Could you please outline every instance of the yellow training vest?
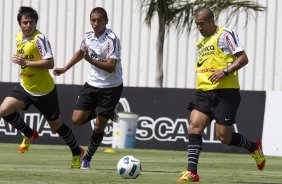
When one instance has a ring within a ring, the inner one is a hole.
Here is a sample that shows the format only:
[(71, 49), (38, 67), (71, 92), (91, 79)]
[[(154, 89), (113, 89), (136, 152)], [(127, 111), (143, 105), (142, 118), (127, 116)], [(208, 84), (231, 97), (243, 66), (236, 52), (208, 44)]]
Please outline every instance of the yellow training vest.
[(224, 29), (224, 27), (219, 27), (214, 34), (209, 37), (203, 37), (199, 40), (197, 44), (198, 52), (198, 59), (196, 67), (196, 89), (199, 90), (206, 91), (215, 89), (238, 88), (240, 88), (239, 84), (237, 71), (226, 76), (220, 79), (218, 83), (212, 84), (210, 80), (208, 80), (209, 76), (212, 74), (211, 69), (220, 70), (227, 67), (229, 64), (234, 62), (236, 58), (235, 55), (229, 55), (225, 53), (218, 47), (218, 43), (219, 37), (221, 33)]
[[(21, 66), (21, 70), (20, 74), (21, 80), (21, 84), (27, 92), (34, 94), (38, 94), (41, 95), (46, 94), (52, 91), (55, 85), (53, 79), (50, 75), (48, 69), (42, 69), (30, 67), (25, 67)], [(41, 57), (39, 52), (36, 46), (36, 42), (38, 37), (38, 35), (43, 34), (37, 30), (34, 34), (27, 38), (27, 40), (23, 41), (22, 34), (22, 32), (18, 34), (17, 33), (16, 39), (17, 49), (16, 53), (19, 54), (23, 54), (26, 60), (31, 61), (37, 61), (41, 60)]]

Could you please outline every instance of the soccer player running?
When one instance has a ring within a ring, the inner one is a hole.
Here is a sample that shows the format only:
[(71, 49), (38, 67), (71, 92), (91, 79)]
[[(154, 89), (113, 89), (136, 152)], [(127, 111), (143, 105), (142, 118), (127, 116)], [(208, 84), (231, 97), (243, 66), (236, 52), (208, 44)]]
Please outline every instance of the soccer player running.
[(197, 42), (198, 54), (198, 59), (196, 69), (196, 94), (194, 99), (188, 104), (188, 108), (191, 112), (189, 121), (188, 134), (189, 143), (188, 148), (188, 167), (182, 177), (177, 180), (179, 182), (199, 182), (199, 177), (197, 170), (197, 166), (200, 153), (202, 150), (202, 135), (205, 128), (215, 119), (216, 123), (216, 136), (222, 143), (227, 145), (241, 147), (247, 150), (255, 160), (259, 170), (263, 169), (266, 161), (262, 151), (262, 146), (260, 141), (250, 141), (238, 133), (233, 132), (232, 124), (234, 124), (236, 114), (240, 101), (240, 97), (238, 75), (238, 70), (245, 66), (248, 62), (248, 58), (240, 43), (237, 35), (231, 30), (224, 27), (219, 27), (215, 24), (213, 12), (207, 8), (203, 8), (196, 11), (195, 16), (195, 22), (198, 29), (203, 37)]
[(50, 44), (46, 36), (36, 29), (37, 25), (38, 17), (37, 11), (30, 7), (23, 6), (19, 8), (17, 18), (21, 31), (16, 37), (16, 54), (12, 56), (12, 61), (20, 66), (20, 75), (21, 79), (19, 84), (12, 89), (1, 105), (0, 110), (0, 114), (3, 118), (5, 120), (24, 135), (22, 143), (18, 149), (18, 153), (23, 153), (28, 150), (31, 143), (39, 137), (38, 132), (34, 130), (25, 123), (17, 110), (26, 110), (32, 104), (40, 111), (47, 120), (52, 130), (60, 135), (64, 140), (71, 150), (73, 154), (71, 168), (80, 168), (81, 165), (80, 160), (80, 155), (83, 155), (83, 151), (77, 143), (76, 138), (71, 129), (61, 120), (56, 87), (52, 78), (49, 73), (49, 69), (53, 69), (54, 63), (53, 56)]
[(114, 111), (119, 101), (123, 88), (122, 69), (120, 57), (120, 41), (113, 31), (106, 27), (108, 20), (107, 12), (102, 7), (95, 7), (90, 14), (90, 22), (92, 29), (85, 33), (85, 34), (80, 47), (74, 54), (67, 64), (62, 68), (55, 68), (53, 71), (54, 75), (59, 75), (64, 73), (73, 66), (84, 58), (84, 59), (90, 63), (90, 67), (87, 80), (79, 94), (74, 111), (73, 110), (72, 120), (74, 124), (79, 125), (83, 124), (94, 118), (96, 118), (94, 129), (91, 137), (90, 138), (87, 152), (82, 161), (81, 169), (89, 169), (91, 159), (101, 143), (104, 135), (104, 130), (107, 124), (108, 120), (114, 118)]

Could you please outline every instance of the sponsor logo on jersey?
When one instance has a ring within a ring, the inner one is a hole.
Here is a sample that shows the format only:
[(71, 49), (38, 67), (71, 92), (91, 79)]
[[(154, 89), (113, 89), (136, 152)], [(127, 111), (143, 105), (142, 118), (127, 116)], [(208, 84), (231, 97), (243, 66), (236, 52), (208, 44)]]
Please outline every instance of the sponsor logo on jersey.
[(24, 50), (23, 49), (19, 49), (18, 51), (17, 49), (17, 54), (24, 54)]
[(201, 73), (212, 72), (215, 70), (212, 68), (203, 68), (205, 69), (196, 70), (196, 73)]
[[(20, 72), (20, 76), (23, 77), (30, 78), (34, 78), (35, 76), (35, 74), (21, 73)], [(26, 68), (26, 67), (25, 66), (25, 68)]]
[(228, 44), (232, 50), (233, 51), (235, 51), (235, 47), (230, 39), (228, 35), (225, 36), (227, 37), (225, 37)]
[(34, 61), (34, 55), (32, 54), (28, 54), (30, 55), (25, 55), (25, 59), (28, 60), (32, 61), (33, 59)]
[(214, 49), (215, 51), (214, 45), (210, 45), (203, 47), (199, 48), (198, 56), (201, 57), (208, 55), (210, 55), (214, 54)]
[(203, 64), (207, 59), (205, 59), (201, 62), (198, 61), (197, 63), (197, 67), (201, 67)]

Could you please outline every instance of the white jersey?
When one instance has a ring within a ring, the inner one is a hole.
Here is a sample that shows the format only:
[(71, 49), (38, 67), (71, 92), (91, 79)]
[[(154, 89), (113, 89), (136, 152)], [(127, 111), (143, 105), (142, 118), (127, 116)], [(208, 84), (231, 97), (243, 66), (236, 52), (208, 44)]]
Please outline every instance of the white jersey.
[(81, 50), (85, 51), (87, 50), (91, 58), (94, 58), (102, 62), (106, 62), (108, 58), (114, 59), (117, 61), (115, 70), (111, 73), (101, 69), (93, 65), (90, 67), (88, 75), (87, 83), (92, 86), (100, 88), (106, 88), (117, 87), (123, 83), (122, 74), (122, 70), (120, 54), (120, 50), (121, 50), (119, 38), (111, 30), (106, 28), (105, 32), (98, 38), (94, 34), (93, 30), (86, 32), (80, 47)]
[(237, 53), (244, 50), (244, 49), (240, 42), (237, 34), (233, 31), (229, 29), (225, 28), (222, 32), (219, 38), (218, 43), (218, 47), (225, 53), (230, 55), (233, 54)]

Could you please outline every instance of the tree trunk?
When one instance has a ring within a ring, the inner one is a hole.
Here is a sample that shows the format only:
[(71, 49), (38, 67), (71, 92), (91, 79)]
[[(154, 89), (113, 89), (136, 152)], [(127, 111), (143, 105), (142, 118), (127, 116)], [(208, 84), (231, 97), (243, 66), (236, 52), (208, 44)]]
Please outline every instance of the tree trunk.
[(164, 19), (159, 16), (159, 24), (158, 37), (156, 45), (157, 45), (157, 53), (156, 74), (156, 87), (163, 87), (163, 75), (164, 77), (163, 70), (163, 54), (164, 46), (165, 28), (165, 24)]

